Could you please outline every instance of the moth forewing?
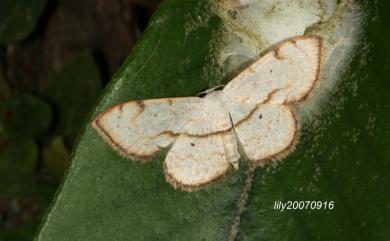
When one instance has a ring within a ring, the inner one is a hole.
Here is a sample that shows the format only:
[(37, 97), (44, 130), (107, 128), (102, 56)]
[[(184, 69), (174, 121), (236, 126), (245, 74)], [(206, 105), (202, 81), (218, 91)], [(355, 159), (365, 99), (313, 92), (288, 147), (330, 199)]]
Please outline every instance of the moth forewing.
[(247, 159), (253, 164), (265, 164), (269, 160), (277, 159), (291, 151), (298, 138), (299, 122), (293, 106), (306, 99), (312, 92), (319, 80), (323, 62), (321, 36), (298, 36), (286, 40), (276, 45), (236, 77), (221, 90), (208, 91), (204, 98), (194, 97), (172, 98), (131, 101), (112, 107), (101, 114), (94, 120), (93, 126), (108, 144), (124, 156), (130, 159), (142, 160), (149, 159), (162, 149), (171, 146), (164, 163), (164, 170), (167, 181), (173, 185), (187, 191), (193, 191), (212, 182), (225, 175), (229, 170), (238, 168), (237, 162), (240, 156), (237, 150), (239, 142)]

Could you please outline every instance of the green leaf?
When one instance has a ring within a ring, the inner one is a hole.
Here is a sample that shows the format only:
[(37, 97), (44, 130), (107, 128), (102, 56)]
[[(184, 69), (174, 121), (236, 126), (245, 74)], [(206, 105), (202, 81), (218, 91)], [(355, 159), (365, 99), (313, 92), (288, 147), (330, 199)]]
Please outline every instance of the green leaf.
[[(303, 135), (296, 150), (275, 168), (271, 167), (257, 170), (249, 204), (242, 218), (239, 240), (251, 241), (266, 240), (386, 240), (390, 237), (390, 210), (388, 189), (390, 182), (390, 108), (387, 91), (390, 85), (385, 76), (390, 76), (390, 63), (388, 41), (390, 34), (385, 31), (390, 23), (387, 13), (390, 9), (390, 2), (380, 1), (376, 7), (370, 2), (363, 3), (362, 7), (367, 14), (366, 20), (377, 19), (367, 22), (363, 48), (357, 52), (349, 69), (342, 79), (341, 86), (329, 96), (330, 101), (323, 108), (323, 113), (315, 119), (315, 123), (304, 127)], [(307, 200), (334, 201), (334, 210), (295, 210), (277, 211), (272, 208), (277, 200), (283, 201), (294, 200)], [(367, 46), (369, 46), (369, 56), (367, 56)], [(378, 13), (377, 8), (383, 10)]]
[(38, 147), (34, 140), (30, 139), (13, 139), (12, 141), (1, 143), (0, 148), (0, 206), (1, 210), (0, 227), (0, 240), (27, 240), (32, 237), (36, 229), (43, 214), (43, 208), (47, 206), (49, 202), (48, 197), (52, 197), (54, 191), (53, 186), (38, 179), (34, 174), (36, 168), (38, 157)]
[(67, 64), (57, 73), (50, 79), (48, 84), (42, 92), (45, 97), (56, 107), (57, 112), (57, 118), (59, 122), (56, 127), (57, 132), (72, 142), (79, 131), (82, 124), (85, 120), (88, 111), (96, 99), (102, 88), (99, 70), (92, 55), (88, 53), (86, 53)]
[(61, 137), (55, 137), (52, 141), (49, 146), (44, 149), (43, 152), (44, 162), (46, 167), (50, 172), (56, 176), (58, 180), (61, 180), (65, 172), (68, 168), (70, 161), (70, 156), (68, 151)]
[[(209, 1), (189, 1), (171, 0), (162, 3), (137, 47), (112, 79), (82, 132), (75, 148), (71, 167), (52, 207), (43, 223), (36, 239), (40, 241), (65, 240), (229, 240), (232, 227), (238, 232), (237, 240), (386, 240), (390, 235), (388, 228), (390, 208), (386, 189), (389, 184), (390, 130), (389, 122), (390, 110), (386, 100), (387, 83), (383, 77), (389, 70), (388, 58), (383, 49), (387, 44), (371, 34), (385, 33), (385, 23), (373, 25), (369, 33), (375, 56), (365, 63), (367, 57), (364, 49), (356, 56), (352, 66), (344, 77), (341, 86), (328, 97), (334, 101), (324, 105), (323, 111), (316, 121), (303, 126), (303, 133), (295, 152), (283, 160), (279, 165), (260, 168), (255, 172), (252, 188), (249, 192), (246, 210), (242, 216), (240, 225), (235, 226), (236, 218), (240, 211), (237, 205), (245, 185), (245, 166), (241, 166), (239, 171), (229, 173), (225, 179), (197, 192), (188, 193), (173, 189), (164, 179), (162, 164), (165, 153), (161, 154), (149, 163), (143, 164), (123, 159), (105, 143), (90, 126), (91, 120), (102, 111), (116, 104), (133, 99), (142, 99), (172, 96), (192, 96), (208, 88), (224, 81), (224, 75), (214, 60), (222, 25), (221, 19), (212, 12), (213, 7)], [(274, 201), (285, 201), (291, 200), (334, 201), (335, 207), (331, 210), (291, 210), (282, 212), (274, 209)], [(350, 89), (355, 83), (359, 88), (354, 92)]]
[[(24, 175), (33, 173), (37, 163), (38, 155), (38, 148), (36, 144), (33, 140), (29, 139), (23, 139), (19, 140), (12, 140), (14, 141), (4, 143), (0, 151), (0, 176), (2, 177), (11, 176), (13, 179), (16, 176)], [(8, 173), (13, 173), (13, 175), (8, 175)], [(4, 190), (5, 186), (1, 189)], [(3, 184), (6, 182), (0, 182)]]
[(44, 9), (47, 0), (14, 0), (10, 1), (0, 1), (0, 44), (10, 44), (22, 40), (28, 36), (34, 29), (40, 16)]
[(5, 102), (0, 108), (0, 122), (4, 129), (4, 132), (9, 136), (15, 136), (38, 137), (44, 134), (48, 129), (52, 121), (52, 111), (50, 105), (43, 100), (35, 96), (27, 94), (23, 94), (14, 96), (7, 100)]
[[(141, 240), (159, 240), (163, 239), (178, 240), (220, 240), (225, 236), (236, 211), (234, 207), (242, 185), (242, 171), (233, 173), (224, 181), (197, 193), (187, 193), (175, 190), (165, 181), (162, 164), (164, 154), (159, 155), (155, 160), (147, 165), (125, 160), (112, 150), (97, 134), (90, 126), (89, 122), (85, 129), (75, 150), (70, 171), (56, 202), (42, 227), (38, 240), (126, 240), (130, 239)], [(210, 6), (203, 1), (198, 7), (197, 1), (186, 3), (168, 2), (162, 5), (151, 22), (141, 42), (111, 81), (94, 113), (94, 115), (111, 106), (130, 99), (186, 95), (194, 95), (208, 88), (210, 84), (220, 80), (220, 75), (212, 63), (214, 32), (220, 25), (219, 17), (211, 16), (205, 24), (197, 27), (194, 31), (187, 31), (182, 24), (189, 18), (197, 19), (197, 15), (208, 11)]]

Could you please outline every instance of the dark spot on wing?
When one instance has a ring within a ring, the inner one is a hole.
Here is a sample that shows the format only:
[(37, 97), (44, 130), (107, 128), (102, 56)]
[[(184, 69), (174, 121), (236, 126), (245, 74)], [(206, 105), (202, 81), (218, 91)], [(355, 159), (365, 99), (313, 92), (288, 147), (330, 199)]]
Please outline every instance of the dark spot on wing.
[(279, 50), (280, 50), (279, 47), (275, 47), (277, 48), (274, 48), (273, 53), (274, 57), (279, 60), (284, 60), (284, 57), (280, 55)]
[(259, 116), (259, 119), (263, 119), (261, 118), (263, 117), (261, 113)]
[(195, 144), (191, 142), (191, 144), (190, 142), (191, 146), (193, 146), (194, 148)]
[(144, 111), (145, 105), (143, 101), (141, 100), (137, 100), (139, 101), (136, 101), (137, 106), (140, 108), (141, 112)]

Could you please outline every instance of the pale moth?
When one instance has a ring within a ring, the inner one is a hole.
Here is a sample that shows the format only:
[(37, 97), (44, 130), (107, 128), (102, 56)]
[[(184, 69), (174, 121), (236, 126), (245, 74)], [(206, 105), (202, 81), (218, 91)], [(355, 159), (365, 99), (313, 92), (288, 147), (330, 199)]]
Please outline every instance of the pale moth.
[(242, 151), (241, 155), (253, 165), (262, 165), (291, 151), (298, 138), (298, 119), (293, 109), (296, 104), (305, 100), (318, 84), (322, 67), (322, 39), (318, 36), (298, 36), (279, 43), (228, 83), (222, 90), (210, 90), (205, 97), (189, 97), (135, 100), (117, 105), (101, 113), (93, 122), (93, 126), (108, 143), (123, 156), (132, 160), (144, 160), (149, 159), (162, 149), (170, 146), (164, 162), (165, 179), (174, 186), (187, 191), (193, 191), (199, 187), (210, 183), (227, 173), (231, 169), (238, 169), (238, 161), (240, 157), (239, 146)]

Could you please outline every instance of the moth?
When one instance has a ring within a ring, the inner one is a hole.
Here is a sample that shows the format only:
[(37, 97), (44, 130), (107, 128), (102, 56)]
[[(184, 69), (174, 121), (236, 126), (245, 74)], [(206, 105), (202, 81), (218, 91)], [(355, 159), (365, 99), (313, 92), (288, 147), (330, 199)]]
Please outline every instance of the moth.
[(232, 80), (222, 90), (210, 89), (204, 97), (188, 97), (134, 100), (117, 105), (104, 111), (93, 121), (92, 125), (110, 146), (123, 156), (132, 160), (139, 161), (150, 159), (162, 149), (169, 147), (163, 166), (166, 180), (174, 186), (187, 191), (194, 191), (226, 174), (229, 170), (238, 169), (240, 154), (254, 165), (262, 165), (273, 159), (277, 159), (291, 151), (297, 141), (299, 128), (298, 118), (294, 111), (294, 106), (308, 98), (318, 84), (323, 64), (323, 51), (321, 36), (298, 36), (286, 40), (276, 45)]

